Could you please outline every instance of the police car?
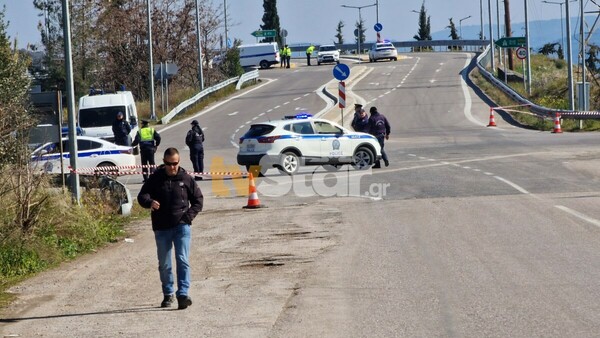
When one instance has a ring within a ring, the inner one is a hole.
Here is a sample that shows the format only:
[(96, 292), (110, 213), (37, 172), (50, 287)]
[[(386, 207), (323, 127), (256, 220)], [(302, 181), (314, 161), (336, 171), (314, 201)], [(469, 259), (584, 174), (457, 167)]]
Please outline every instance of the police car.
[[(102, 167), (105, 166), (134, 166), (136, 163), (132, 148), (127, 146), (121, 146), (99, 138), (84, 136), (77, 136), (77, 147), (78, 169)], [(53, 142), (46, 143), (37, 148), (32, 152), (30, 166), (35, 172), (46, 173), (61, 173), (61, 143), (62, 141), (62, 164), (64, 173), (69, 173), (70, 159), (70, 154), (69, 139), (64, 136), (61, 142)]]
[(310, 114), (299, 114), (279, 120), (252, 124), (249, 129), (239, 140), (239, 149), (237, 157), (237, 164), (245, 166), (249, 171), (251, 166), (259, 165), (262, 173), (272, 167), (276, 167), (283, 173), (290, 175), (297, 173), (300, 167), (306, 165), (322, 165), (327, 169), (334, 169), (344, 164), (350, 164), (359, 170), (368, 168), (381, 158), (381, 147), (374, 136), (364, 133), (350, 131), (330, 121), (323, 119), (312, 118)]

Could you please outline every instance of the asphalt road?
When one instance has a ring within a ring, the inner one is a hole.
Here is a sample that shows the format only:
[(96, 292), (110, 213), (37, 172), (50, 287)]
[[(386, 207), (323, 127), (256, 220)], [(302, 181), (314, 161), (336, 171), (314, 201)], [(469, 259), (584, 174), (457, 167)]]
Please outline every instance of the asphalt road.
[[(206, 195), (207, 212), (201, 215), (194, 229), (192, 307), (185, 311), (163, 311), (157, 307), (161, 298), (148, 219), (136, 224), (134, 242), (120, 243), (95, 255), (52, 271), (15, 288), (20, 299), (4, 313), (0, 333), (5, 335), (88, 336), (288, 337), (597, 337), (600, 330), (600, 199), (600, 157), (598, 133), (573, 133), (553, 134), (513, 126), (496, 115), (497, 127), (488, 127), (489, 105), (463, 82), (462, 72), (472, 57), (465, 53), (415, 53), (400, 61), (360, 65), (367, 68), (350, 86), (355, 100), (377, 107), (391, 121), (392, 135), (385, 147), (392, 164), (386, 168), (363, 172), (344, 169), (335, 174), (309, 167), (292, 179), (273, 170), (257, 181), (260, 199), (267, 208), (247, 212), (240, 209), (246, 202), (247, 180), (206, 180), (199, 183)], [(207, 134), (205, 166), (211, 171), (235, 171), (236, 141), (252, 122), (302, 111), (319, 112), (328, 105), (316, 92), (332, 79), (331, 66), (308, 67), (298, 64), (296, 68), (261, 71), (262, 83), (196, 115)], [(183, 167), (189, 167), (183, 141), (189, 120), (161, 129), (164, 145), (182, 148)], [(130, 177), (127, 183), (134, 192), (142, 178)]]

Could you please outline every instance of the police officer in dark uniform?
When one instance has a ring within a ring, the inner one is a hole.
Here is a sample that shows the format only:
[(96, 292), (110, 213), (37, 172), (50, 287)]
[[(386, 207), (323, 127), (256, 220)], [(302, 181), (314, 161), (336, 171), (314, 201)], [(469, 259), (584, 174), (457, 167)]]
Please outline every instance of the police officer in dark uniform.
[[(205, 136), (197, 120), (193, 120), (191, 123), (192, 127), (188, 132), (186, 136), (185, 143), (189, 147), (190, 151), (190, 159), (193, 165), (194, 172), (199, 173), (203, 172), (204, 168), (203, 161), (204, 156), (203, 143), (205, 139)], [(202, 180), (202, 177), (196, 177), (195, 180)]]
[[(154, 155), (158, 146), (160, 145), (161, 139), (159, 133), (149, 126), (147, 120), (141, 120), (142, 129), (141, 127), (136, 135), (132, 146), (136, 147), (139, 143), (140, 148), (141, 162), (143, 166), (151, 165), (155, 165), (155, 157)], [(148, 178), (149, 174), (154, 173), (154, 168), (143, 167), (142, 169), (144, 181), (145, 183)]]
[(115, 120), (112, 125), (112, 129), (114, 136), (114, 143), (118, 145), (131, 146), (131, 140), (130, 136), (131, 128), (130, 124), (125, 120), (123, 112), (118, 112)]

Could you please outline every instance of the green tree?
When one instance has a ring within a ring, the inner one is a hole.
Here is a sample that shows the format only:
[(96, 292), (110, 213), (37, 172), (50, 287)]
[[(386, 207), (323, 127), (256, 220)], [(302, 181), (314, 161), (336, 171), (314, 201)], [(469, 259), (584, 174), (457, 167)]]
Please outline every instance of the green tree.
[(282, 44), (282, 38), (279, 32), (281, 31), (280, 22), (277, 10), (277, 0), (264, 0), (263, 3), (264, 13), (262, 19), (264, 24), (260, 26), (262, 30), (276, 30), (277, 34), (276, 38), (266, 38), (261, 41), (265, 42), (271, 42), (276, 41), (280, 47)]
[(241, 40), (235, 39), (233, 48), (229, 48), (226, 52), (222, 63), (220, 67), (223, 73), (229, 78), (242, 75), (245, 72), (240, 64), (240, 59), (239, 50), (237, 47), (241, 44)]
[(366, 34), (365, 21), (363, 20), (355, 22), (355, 26), (359, 33), (357, 37), (355, 37), (355, 40), (358, 44), (360, 41), (361, 48), (364, 48), (364, 44), (366, 37), (365, 32)]
[(544, 45), (538, 50), (538, 54), (539, 53), (546, 56), (557, 53), (557, 51), (556, 46), (560, 44), (557, 43), (548, 43)]
[[(459, 40), (463, 37), (459, 37), (456, 30), (456, 27), (453, 21), (453, 18), (450, 18), (449, 21), (449, 26), (445, 27), (450, 29), (450, 33), (449, 37), (453, 40)], [(451, 50), (452, 49), (462, 50), (462, 46), (449, 46)]]
[(425, 2), (423, 1), (419, 14), (419, 26), (418, 33), (412, 37), (418, 41), (432, 40), (431, 35), (431, 31), (430, 18), (427, 14), (425, 7)]
[(337, 39), (337, 44), (341, 45), (342, 43), (343, 45), (344, 41), (342, 31), (344, 25), (343, 21), (339, 21), (338, 25), (337, 25), (335, 38)]
[(588, 53), (587, 51), (588, 56), (585, 61), (586, 66), (591, 72), (596, 73), (598, 69), (598, 63), (600, 63), (600, 59), (598, 55), (600, 47), (594, 44), (589, 44), (589, 48)]

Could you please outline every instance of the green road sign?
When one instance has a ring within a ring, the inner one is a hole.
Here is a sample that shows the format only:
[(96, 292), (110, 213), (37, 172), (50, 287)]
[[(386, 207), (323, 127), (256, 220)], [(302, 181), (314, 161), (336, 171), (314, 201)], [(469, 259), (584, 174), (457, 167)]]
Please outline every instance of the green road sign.
[(276, 30), (258, 30), (251, 33), (254, 37), (276, 37)]
[(524, 37), (505, 37), (495, 41), (495, 44), (500, 47), (505, 48), (513, 48), (525, 46), (526, 42), (526, 38)]

